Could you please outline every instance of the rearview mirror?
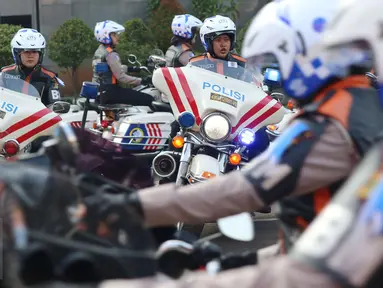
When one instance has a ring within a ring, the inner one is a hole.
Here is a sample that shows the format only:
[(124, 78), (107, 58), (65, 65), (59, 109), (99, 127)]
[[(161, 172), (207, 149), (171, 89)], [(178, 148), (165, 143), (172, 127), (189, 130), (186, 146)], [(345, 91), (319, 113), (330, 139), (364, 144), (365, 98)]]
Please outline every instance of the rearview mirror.
[(136, 56), (133, 54), (129, 54), (128, 57), (128, 62), (133, 65), (137, 63), (140, 65), (138, 66), (142, 66), (138, 61)]
[(281, 93), (276, 92), (272, 92), (270, 96), (274, 99), (280, 102), (283, 102), (285, 98), (285, 95)]
[(255, 236), (254, 226), (253, 221), (249, 213), (243, 213), (232, 216), (221, 218), (217, 220), (217, 224), (219, 229), (222, 234), (229, 238), (240, 241), (244, 241), (244, 242), (253, 240)]
[(62, 101), (55, 101), (57, 102), (53, 103), (51, 107), (52, 111), (58, 114), (61, 114), (68, 113), (70, 109), (71, 105), (72, 104)]

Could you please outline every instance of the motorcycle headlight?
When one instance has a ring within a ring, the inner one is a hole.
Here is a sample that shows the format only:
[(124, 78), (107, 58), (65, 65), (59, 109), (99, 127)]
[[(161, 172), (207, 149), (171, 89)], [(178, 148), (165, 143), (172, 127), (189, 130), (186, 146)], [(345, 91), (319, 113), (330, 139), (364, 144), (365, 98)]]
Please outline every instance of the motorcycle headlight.
[(209, 141), (214, 142), (221, 142), (226, 140), (230, 136), (231, 132), (231, 125), (230, 121), (227, 116), (219, 113), (211, 113), (204, 118), (201, 124), (201, 132), (204, 137)]

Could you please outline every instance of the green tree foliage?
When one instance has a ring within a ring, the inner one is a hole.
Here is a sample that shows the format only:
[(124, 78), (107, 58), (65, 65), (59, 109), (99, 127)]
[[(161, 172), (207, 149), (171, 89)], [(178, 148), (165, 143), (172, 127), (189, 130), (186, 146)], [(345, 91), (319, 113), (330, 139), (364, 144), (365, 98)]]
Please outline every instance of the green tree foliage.
[(207, 18), (212, 16), (219, 15), (225, 16), (229, 17), (235, 22), (239, 16), (238, 4), (238, 0), (192, 0), (193, 8), (193, 15), (202, 20), (202, 21)]
[(173, 35), (171, 29), (171, 23), (175, 15), (186, 14), (184, 7), (176, 0), (161, 0), (160, 5), (150, 13), (152, 14), (149, 17), (148, 25), (150, 29), (153, 33), (157, 44), (158, 44), (158, 48), (165, 52), (170, 45), (170, 41)]
[(72, 82), (74, 90), (74, 94), (76, 95), (76, 72), (84, 60), (91, 57), (97, 48), (98, 43), (95, 39), (93, 32), (82, 19), (73, 18), (64, 22), (52, 35), (50, 40), (48, 42), (48, 56), (60, 67), (65, 68), (69, 71), (71, 71), (72, 77)]
[(248, 28), (251, 23), (252, 19), (250, 19), (240, 31), (239, 31), (237, 39), (236, 48), (237, 52), (240, 54), (241, 52), (243, 41)]
[(13, 37), (15, 35), (18, 30), (22, 28), (21, 26), (12, 25), (4, 24), (0, 24), (0, 67), (6, 66), (11, 64), (13, 63), (13, 59), (12, 55), (11, 46), (10, 44)]
[(117, 49), (120, 56), (122, 63), (128, 65), (128, 55), (132, 54), (136, 55), (139, 61), (143, 64), (148, 57), (152, 50), (156, 48), (157, 46), (155, 38), (153, 34), (141, 19), (137, 18), (124, 22), (125, 32), (121, 35)]

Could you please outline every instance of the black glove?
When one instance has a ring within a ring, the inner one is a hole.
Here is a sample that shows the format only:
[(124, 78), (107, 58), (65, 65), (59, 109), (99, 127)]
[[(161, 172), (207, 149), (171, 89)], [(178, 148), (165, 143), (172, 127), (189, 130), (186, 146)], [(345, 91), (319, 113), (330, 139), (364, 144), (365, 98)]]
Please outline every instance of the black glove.
[(241, 253), (231, 253), (227, 254), (222, 257), (221, 258), (221, 270), (224, 270), (233, 269), (249, 265), (253, 265), (257, 264), (257, 252), (245, 252)]
[(143, 85), (152, 85), (152, 77), (150, 76), (145, 76), (147, 77), (143, 77), (141, 83)]
[(221, 257), (222, 251), (220, 247), (216, 244), (208, 241), (203, 241), (205, 242), (197, 242), (194, 246), (192, 255), (194, 267), (189, 267), (192, 268), (197, 269), (202, 266), (204, 266), (209, 262), (215, 259), (219, 259)]

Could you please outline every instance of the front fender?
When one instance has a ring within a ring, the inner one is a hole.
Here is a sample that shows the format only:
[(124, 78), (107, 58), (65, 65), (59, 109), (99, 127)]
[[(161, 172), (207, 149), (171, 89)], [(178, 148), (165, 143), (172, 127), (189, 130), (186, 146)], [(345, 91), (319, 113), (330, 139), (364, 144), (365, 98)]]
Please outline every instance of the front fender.
[(213, 175), (218, 176), (222, 173), (220, 173), (220, 168), (219, 161), (215, 158), (208, 155), (202, 154), (196, 154), (198, 155), (194, 156), (190, 164), (189, 169), (189, 174), (194, 178), (201, 180), (209, 178), (206, 173), (215, 174)]

